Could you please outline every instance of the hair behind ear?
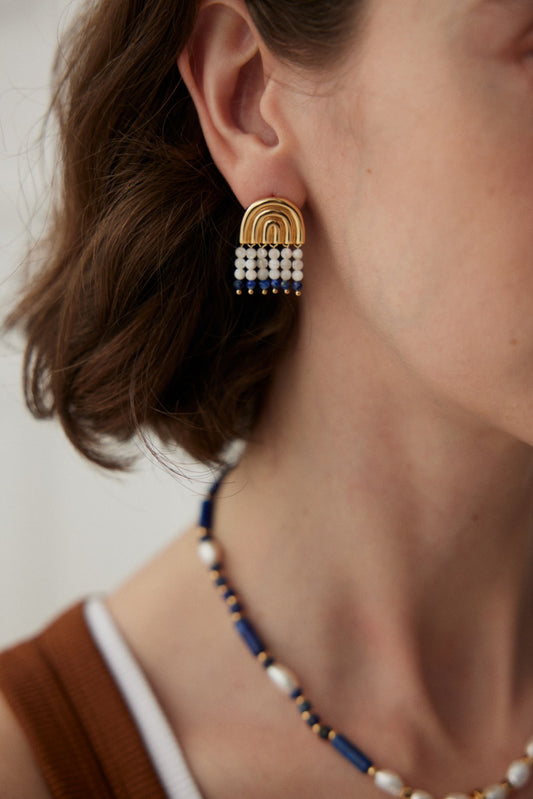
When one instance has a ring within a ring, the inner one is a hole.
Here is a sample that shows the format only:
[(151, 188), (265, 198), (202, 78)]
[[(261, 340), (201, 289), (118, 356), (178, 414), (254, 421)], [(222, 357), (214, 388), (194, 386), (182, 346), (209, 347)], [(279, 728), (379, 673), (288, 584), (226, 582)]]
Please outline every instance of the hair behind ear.
[(126, 441), (138, 432), (153, 431), (164, 440), (176, 442), (202, 461), (216, 460), (229, 440), (249, 434), (265, 394), (270, 375), (295, 319), (290, 303), (237, 298), (232, 291), (233, 252), (242, 210), (209, 155), (192, 101), (176, 67), (176, 47), (184, 47), (195, 22), (194, 4), (109, 0), (91, 8), (71, 32), (56, 74), (56, 91), (52, 107), (59, 125), (63, 173), (54, 218), (41, 249), (46, 266), (33, 277), (8, 323), (21, 325), (26, 332), (25, 387), (28, 406), (38, 418), (58, 415), (71, 442), (88, 458), (111, 469), (126, 465), (124, 459), (113, 451), (112, 440)]
[[(194, 105), (176, 67), (176, 55), (185, 48), (194, 28), (198, 4), (192, 0), (95, 0), (77, 20), (58, 52), (52, 108), (59, 129), (61, 173), (52, 221), (40, 249), (40, 261), (7, 323), (20, 325), (26, 333), (25, 388), (27, 403), (37, 417), (58, 416), (73, 444), (88, 458), (106, 467), (119, 468), (127, 463), (112, 445), (152, 430), (164, 440), (176, 442), (202, 461), (216, 460), (229, 440), (249, 436), (267, 393), (272, 373), (289, 341), (296, 320), (293, 297), (236, 297), (232, 291), (233, 253), (242, 210), (208, 152)], [(325, 61), (338, 48), (354, 9), (364, 4), (356, 0), (247, 0), (247, 6), (266, 44), (281, 55), (303, 63)]]

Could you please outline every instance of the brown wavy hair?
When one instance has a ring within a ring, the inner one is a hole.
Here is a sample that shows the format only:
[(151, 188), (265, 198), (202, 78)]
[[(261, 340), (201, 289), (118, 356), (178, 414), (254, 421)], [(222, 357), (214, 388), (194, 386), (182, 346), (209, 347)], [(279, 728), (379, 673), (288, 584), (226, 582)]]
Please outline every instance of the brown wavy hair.
[[(125, 467), (126, 459), (115, 454), (110, 442), (131, 440), (136, 433), (154, 432), (162, 441), (177, 443), (200, 461), (218, 461), (227, 443), (249, 434), (260, 411), (275, 366), (296, 324), (294, 297), (236, 297), (232, 288), (233, 255), (242, 209), (210, 158), (191, 98), (177, 70), (176, 59), (192, 33), (199, 4), (196, 0), (105, 0), (89, 3), (61, 46), (54, 71), (54, 91), (51, 109), (59, 128), (61, 186), (43, 248), (45, 265), (32, 278), (7, 324), (22, 326), (27, 338), (24, 373), (26, 403), (37, 418), (58, 416), (71, 442), (89, 459), (108, 468)], [(268, 47), (281, 57), (305, 66), (330, 63), (338, 57), (347, 41), (361, 0), (247, 0), (249, 11)]]

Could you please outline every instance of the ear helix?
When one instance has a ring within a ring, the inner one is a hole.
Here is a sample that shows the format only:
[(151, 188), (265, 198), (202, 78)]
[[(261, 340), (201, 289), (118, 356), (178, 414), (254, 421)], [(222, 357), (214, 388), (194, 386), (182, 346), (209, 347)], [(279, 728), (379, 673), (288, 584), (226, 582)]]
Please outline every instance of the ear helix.
[(303, 256), (302, 247), (305, 242), (305, 227), (300, 209), (287, 199), (272, 197), (253, 203), (246, 211), (240, 228), (240, 245), (236, 250), (234, 285), (237, 294), (241, 295), (245, 292), (252, 296), (258, 286), (264, 296), (270, 292), (277, 295), (281, 290), (285, 295), (293, 292), (297, 296), (301, 296), (303, 280)]

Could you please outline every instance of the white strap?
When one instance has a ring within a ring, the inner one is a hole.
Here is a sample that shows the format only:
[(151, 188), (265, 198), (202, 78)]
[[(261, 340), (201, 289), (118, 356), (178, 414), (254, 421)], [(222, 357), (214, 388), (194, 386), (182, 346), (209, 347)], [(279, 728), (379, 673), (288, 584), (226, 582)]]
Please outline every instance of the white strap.
[(155, 770), (169, 799), (202, 799), (197, 786), (188, 768), (176, 738), (146, 678), (116, 626), (103, 600), (98, 597), (91, 597), (85, 602), (84, 609), (85, 620), (96, 644), (127, 705), (139, 732)]

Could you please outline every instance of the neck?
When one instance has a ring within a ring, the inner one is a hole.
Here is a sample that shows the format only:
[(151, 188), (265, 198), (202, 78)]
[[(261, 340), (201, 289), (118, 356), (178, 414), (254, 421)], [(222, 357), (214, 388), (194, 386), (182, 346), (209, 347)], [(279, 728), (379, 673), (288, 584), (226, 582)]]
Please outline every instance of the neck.
[(387, 354), (380, 341), (359, 330), (347, 337), (340, 324), (319, 337), (310, 335), (304, 318), (296, 346), (281, 368), (259, 427), (239, 466), (227, 479), (217, 507), (216, 526), (228, 549), (227, 565), (269, 643), (293, 667), (301, 664), (316, 692), (323, 697), (334, 684), (336, 693), (361, 705), (359, 673), (369, 688), (375, 719), (380, 717), (374, 694), (384, 697), (383, 718), (390, 724), (391, 697), (404, 697), (406, 703), (425, 703), (442, 729), (459, 739), (479, 717), (481, 706), (492, 715), (484, 720), (501, 733), (519, 697), (532, 688), (533, 638), (529, 630), (533, 585), (531, 519), (533, 460), (529, 447), (438, 401)]

